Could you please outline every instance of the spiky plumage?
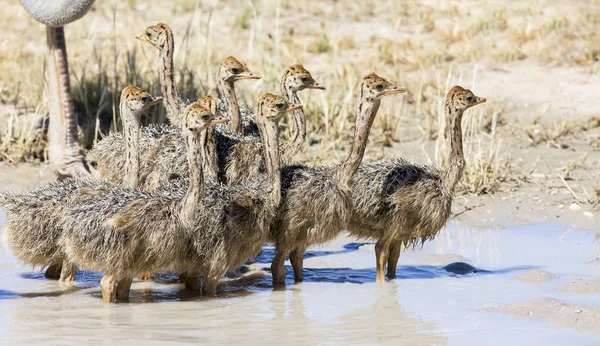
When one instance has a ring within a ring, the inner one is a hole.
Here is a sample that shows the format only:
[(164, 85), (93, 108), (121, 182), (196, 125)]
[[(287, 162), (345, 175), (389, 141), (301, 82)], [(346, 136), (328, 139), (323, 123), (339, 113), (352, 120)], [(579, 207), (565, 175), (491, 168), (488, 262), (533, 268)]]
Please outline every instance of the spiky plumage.
[[(166, 125), (155, 125), (141, 129), (140, 138), (141, 165), (140, 184), (145, 190), (152, 190), (168, 179), (188, 176), (185, 139), (180, 130)], [(266, 171), (260, 138), (253, 135), (243, 135), (230, 132), (226, 125), (222, 124), (217, 126), (214, 132), (216, 149), (215, 149), (217, 173), (209, 174), (210, 170), (205, 167), (205, 175), (208, 180), (217, 175), (219, 181), (234, 184), (241, 183)], [(112, 181), (119, 181), (123, 168), (123, 156), (120, 151), (124, 140), (122, 134), (114, 133), (99, 142), (88, 154), (103, 176)], [(324, 87), (315, 81), (307, 70), (300, 65), (292, 65), (286, 69), (282, 77), (281, 89), (290, 103), (299, 104), (297, 92), (306, 89), (324, 89)], [(296, 110), (292, 116), (293, 128), (292, 141), (281, 143), (282, 162), (288, 165), (299, 150), (306, 137), (305, 118), (303, 110)], [(222, 60), (219, 77), (224, 85), (229, 85), (231, 78), (250, 72), (246, 65), (232, 57)], [(213, 96), (208, 96), (198, 100), (214, 112), (223, 114), (228, 110), (221, 101)], [(245, 114), (242, 108), (241, 115)]]
[(363, 166), (357, 172), (353, 195), (354, 210), (348, 228), (353, 235), (365, 238), (376, 239), (377, 281), (384, 281), (384, 268), (388, 267), (388, 278), (394, 278), (399, 254), (402, 247), (417, 245), (434, 238), (443, 227), (450, 216), (454, 189), (461, 177), (464, 166), (461, 123), (463, 112), (473, 106), (486, 101), (476, 96), (470, 91), (455, 85), (448, 93), (445, 105), (446, 126), (445, 137), (450, 141), (449, 156), (450, 168), (445, 172), (432, 167), (412, 164), (402, 159), (390, 159)]
[[(6, 243), (17, 258), (24, 262), (32, 265), (47, 266), (62, 263), (65, 257), (64, 250), (60, 244), (59, 239), (63, 231), (59, 221), (74, 198), (78, 202), (106, 193), (116, 187), (107, 181), (100, 181), (92, 179), (67, 179), (51, 183), (29, 192), (18, 194), (5, 193), (0, 199), (0, 203), (5, 209), (7, 216), (7, 224), (5, 232)], [(127, 173), (125, 180), (128, 184), (136, 185), (138, 172), (137, 166), (136, 133), (139, 126), (138, 121), (141, 114), (147, 107), (160, 102), (161, 98), (155, 98), (145, 91), (134, 86), (128, 86), (123, 91), (121, 97), (121, 108), (128, 136), (135, 137), (122, 142), (124, 146), (126, 141), (129, 149), (120, 151), (123, 157), (123, 174)], [(62, 281), (71, 281), (75, 273), (69, 265), (63, 265), (65, 272), (61, 276)]]
[(325, 242), (336, 237), (348, 224), (352, 210), (352, 189), (353, 179), (363, 157), (371, 127), (383, 96), (404, 92), (405, 88), (399, 88), (373, 73), (363, 77), (361, 84), (356, 117), (356, 126), (353, 145), (347, 157), (340, 165), (332, 167), (310, 167), (303, 165), (289, 166), (282, 168), (282, 201), (271, 231), (271, 239), (276, 245), (275, 256), (271, 266), (274, 286), (285, 283), (286, 271), (284, 265), (285, 257), (289, 253), (296, 281), (302, 281), (303, 253), (308, 246)]

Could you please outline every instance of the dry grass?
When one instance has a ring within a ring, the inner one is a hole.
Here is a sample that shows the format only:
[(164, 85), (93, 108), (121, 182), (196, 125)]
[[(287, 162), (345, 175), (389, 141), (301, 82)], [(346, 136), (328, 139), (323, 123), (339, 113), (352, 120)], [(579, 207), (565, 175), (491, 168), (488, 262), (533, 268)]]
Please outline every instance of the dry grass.
[[(344, 149), (352, 133), (355, 88), (360, 76), (373, 70), (392, 81), (408, 87), (409, 95), (385, 103), (396, 105), (382, 107), (373, 135), (374, 143), (388, 147), (398, 140), (399, 125), (403, 119), (421, 131), (423, 143), (438, 139), (440, 104), (450, 81), (471, 86), (476, 80), (463, 83), (460, 70), (473, 71), (475, 64), (501, 65), (525, 59), (547, 63), (587, 66), (597, 70), (600, 57), (600, 5), (594, 0), (572, 2), (530, 0), (522, 2), (453, 1), (430, 3), (418, 1), (318, 1), (264, 0), (151, 2), (131, 0), (98, 2), (85, 18), (68, 26), (66, 31), (73, 90), (87, 147), (109, 132), (118, 129), (116, 112), (120, 90), (127, 84), (134, 83), (154, 93), (159, 93), (157, 51), (133, 39), (147, 26), (162, 21), (170, 24), (175, 32), (177, 81), (181, 95), (191, 100), (212, 91), (217, 63), (229, 54), (246, 60), (250, 68), (264, 76), (260, 81), (240, 84), (242, 102), (252, 106), (261, 92), (278, 90), (278, 80), (284, 67), (300, 61), (329, 89), (325, 92), (305, 92), (301, 95), (308, 115), (310, 139), (318, 148), (306, 156), (311, 160), (331, 160), (331, 149)], [(0, 47), (0, 101), (11, 115), (0, 121), (27, 123), (18, 113), (45, 113), (43, 85), (44, 28), (29, 18), (16, 2), (5, 0), (1, 23), (5, 39)], [(495, 192), (508, 159), (499, 157), (502, 140), (495, 129), (502, 110), (491, 95), (484, 95), (490, 102), (485, 108), (474, 110), (465, 122), (465, 150), (469, 164), (461, 188), (472, 193)], [(16, 137), (7, 129), (0, 137), (1, 158), (17, 161), (43, 157), (43, 135), (31, 129)], [(164, 111), (155, 109), (146, 121), (164, 120)], [(443, 82), (453, 68), (460, 77)]]
[(591, 130), (600, 126), (600, 113), (587, 119), (576, 121), (567, 120), (563, 119), (549, 125), (545, 125), (540, 122), (541, 118), (541, 115), (537, 116), (531, 126), (525, 128), (525, 132), (531, 140), (533, 145), (538, 145), (542, 143), (559, 148), (563, 147), (559, 140), (564, 137)]

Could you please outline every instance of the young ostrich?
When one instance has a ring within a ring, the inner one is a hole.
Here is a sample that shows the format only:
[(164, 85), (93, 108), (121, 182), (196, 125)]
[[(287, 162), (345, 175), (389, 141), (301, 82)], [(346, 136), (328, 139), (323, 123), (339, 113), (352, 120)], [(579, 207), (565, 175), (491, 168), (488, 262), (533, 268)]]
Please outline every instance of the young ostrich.
[[(57, 222), (62, 212), (64, 204), (83, 189), (94, 189), (105, 192), (115, 186), (105, 181), (67, 179), (51, 183), (45, 186), (23, 194), (8, 194), (0, 195), (0, 203), (6, 212), (7, 218), (6, 229), (4, 233), (5, 241), (15, 256), (24, 262), (36, 266), (53, 266), (60, 275), (60, 282), (72, 282), (77, 268), (67, 263), (62, 264), (65, 257), (62, 247), (58, 244), (62, 231)], [(139, 120), (144, 110), (161, 101), (160, 97), (153, 97), (143, 90), (134, 86), (129, 86), (123, 90), (120, 103), (121, 115), (126, 136), (125, 165), (126, 176), (124, 180), (125, 185), (133, 188), (137, 186), (139, 167), (139, 158), (137, 145), (137, 136), (139, 129)], [(47, 271), (47, 278), (59, 278), (57, 274), (50, 276)]]
[(444, 173), (433, 167), (414, 165), (402, 159), (391, 159), (360, 167), (355, 179), (353, 199), (354, 207), (349, 229), (353, 235), (377, 239), (375, 248), (376, 256), (376, 279), (379, 283), (385, 280), (384, 272), (387, 264), (387, 275), (390, 280), (396, 277), (396, 267), (402, 246), (406, 246), (434, 238), (450, 216), (454, 190), (462, 175), (465, 164), (463, 152), (461, 123), (464, 111), (474, 106), (486, 102), (484, 98), (477, 97), (471, 91), (455, 85), (448, 93), (445, 104), (445, 138), (450, 140), (448, 156), (449, 168)]
[[(176, 191), (164, 191), (146, 192), (127, 189), (120, 189), (72, 208), (62, 221), (68, 226), (63, 233), (62, 240), (70, 260), (82, 267), (103, 271), (105, 275), (101, 282), (104, 301), (109, 304), (116, 297), (127, 298), (132, 276), (140, 272), (150, 272), (163, 269), (196, 274), (204, 278), (203, 293), (210, 295), (214, 294), (219, 277), (256, 255), (267, 237), (269, 225), (280, 199), (277, 140), (277, 120), (284, 113), (299, 106), (288, 105), (282, 97), (266, 94), (259, 102), (259, 124), (264, 135), (266, 159), (269, 163), (269, 178), (243, 185), (225, 186), (214, 183), (204, 184), (202, 168), (205, 152), (206, 128), (219, 122), (207, 109), (196, 104), (188, 107), (185, 113), (183, 124), (188, 144), (188, 154), (191, 170), (188, 184), (171, 184)], [(116, 290), (115, 283), (117, 278), (121, 279)]]
[(255, 134), (251, 124), (247, 123), (250, 116), (249, 110), (244, 110), (245, 116), (243, 119), (236, 97), (234, 86), (234, 82), (244, 79), (260, 79), (260, 76), (250, 71), (245, 63), (240, 61), (234, 57), (230, 56), (221, 61), (216, 75), (217, 89), (220, 98), (224, 101), (223, 105), (231, 119), (229, 130), (233, 133), (240, 134)]
[[(255, 139), (251, 137), (247, 137), (227, 147), (223, 145), (220, 146), (219, 154), (227, 153), (227, 157), (224, 160), (220, 158), (219, 162), (226, 161), (225, 170), (226, 181), (230, 184), (234, 184), (241, 183), (265, 170), (264, 165), (264, 160), (260, 154), (262, 150), (262, 143), (259, 139)], [(301, 104), (297, 95), (298, 91), (309, 89), (314, 89), (325, 90), (325, 87), (315, 81), (308, 70), (300, 65), (293, 65), (286, 68), (281, 79), (280, 87), (282, 95), (286, 95), (288, 103)], [(281, 144), (282, 158), (282, 162), (288, 165), (301, 148), (306, 138), (306, 118), (303, 109), (298, 109), (292, 113), (291, 141), (285, 142)], [(224, 145), (228, 141), (223, 141)]]
[[(262, 154), (262, 143), (260, 139), (253, 136), (240, 136), (232, 133), (219, 131), (218, 128), (209, 130), (214, 134), (214, 140), (207, 141), (210, 162), (216, 165), (216, 169), (205, 168), (205, 175), (207, 179), (213, 179), (213, 174), (208, 172), (218, 171), (218, 180), (232, 184), (241, 183), (266, 171)], [(186, 155), (186, 142), (180, 131), (174, 130), (170, 127), (162, 126), (166, 129), (161, 136), (162, 130), (156, 131), (155, 125), (143, 129), (140, 138), (140, 146), (142, 153), (141, 172), (141, 184), (145, 190), (151, 190), (159, 186), (163, 182), (174, 177), (188, 177), (188, 167)], [(102, 175), (112, 181), (118, 181), (122, 173), (122, 156), (118, 153), (122, 145), (122, 136), (116, 133), (100, 141), (88, 155), (92, 159), (98, 163), (98, 168)], [(281, 83), (281, 89), (288, 97), (288, 102), (297, 103), (297, 92), (306, 89), (323, 89), (304, 68), (300, 69), (296, 65), (288, 68), (284, 74)], [(288, 164), (301, 147), (306, 135), (305, 117), (303, 112), (298, 110), (292, 114), (294, 127), (292, 127), (292, 141), (282, 143), (282, 161)], [(218, 107), (220, 102), (212, 96), (208, 96), (203, 100), (213, 105), (209, 107)], [(236, 71), (226, 73), (222, 72), (220, 76), (226, 76)], [(227, 84), (226, 78), (222, 79), (221, 84)], [(216, 157), (216, 164), (212, 158)]]
[[(160, 83), (169, 120), (173, 126), (163, 125), (151, 125), (144, 128), (140, 134), (140, 149), (142, 154), (140, 183), (143, 189), (150, 190), (155, 188), (162, 182), (173, 177), (187, 176), (187, 163), (185, 155), (185, 140), (181, 134), (181, 128), (180, 124), (185, 104), (178, 94), (175, 85), (173, 67), (173, 33), (167, 24), (160, 23), (146, 29), (144, 34), (135, 38), (147, 42), (159, 49), (162, 68), (160, 72)], [(102, 177), (111, 181), (118, 182), (123, 178), (123, 135), (119, 133), (113, 133), (99, 142), (95, 146), (88, 154), (89, 159), (97, 168)], [(233, 117), (239, 117), (240, 113), (235, 95), (234, 82), (240, 80), (261, 78), (258, 75), (248, 70), (247, 66), (231, 56), (221, 61), (217, 75), (217, 88), (219, 93), (226, 96), (224, 103), (230, 106), (226, 110)], [(223, 146), (228, 147), (238, 139), (225, 137)], [(216, 152), (216, 148), (211, 151)]]
[(347, 157), (341, 164), (334, 167), (310, 167), (303, 165), (289, 166), (282, 168), (282, 202), (276, 219), (272, 227), (271, 241), (275, 243), (275, 255), (271, 266), (274, 285), (285, 284), (286, 270), (284, 265), (285, 257), (289, 252), (296, 282), (302, 281), (303, 253), (308, 246), (325, 242), (335, 238), (346, 226), (350, 219), (352, 208), (352, 190), (353, 180), (364, 154), (371, 127), (383, 97), (405, 92), (405, 88), (395, 86), (373, 73), (363, 77), (360, 89), (359, 103), (357, 109), (354, 139), (351, 149)]

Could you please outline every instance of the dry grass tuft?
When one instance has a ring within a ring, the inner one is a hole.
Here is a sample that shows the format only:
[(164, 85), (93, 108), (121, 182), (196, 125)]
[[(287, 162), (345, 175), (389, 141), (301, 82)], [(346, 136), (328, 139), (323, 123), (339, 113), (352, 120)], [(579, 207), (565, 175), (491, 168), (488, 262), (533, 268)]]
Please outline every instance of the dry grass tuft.
[(564, 146), (558, 141), (563, 137), (576, 134), (600, 127), (600, 114), (599, 114), (586, 119), (579, 121), (562, 120), (547, 126), (540, 124), (541, 116), (537, 116), (532, 125), (524, 129), (526, 133), (531, 140), (534, 146), (543, 143), (554, 147), (561, 148)]

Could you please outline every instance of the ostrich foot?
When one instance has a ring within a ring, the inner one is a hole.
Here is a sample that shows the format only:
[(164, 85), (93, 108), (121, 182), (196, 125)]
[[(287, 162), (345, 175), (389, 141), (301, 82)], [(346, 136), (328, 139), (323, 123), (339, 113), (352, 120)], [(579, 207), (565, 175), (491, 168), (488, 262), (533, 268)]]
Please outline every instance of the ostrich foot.
[(60, 159), (54, 166), (54, 171), (57, 176), (61, 178), (70, 177), (83, 178), (90, 177), (98, 179), (100, 176), (97, 170), (88, 163), (81, 149), (77, 147), (65, 150), (65, 151)]

